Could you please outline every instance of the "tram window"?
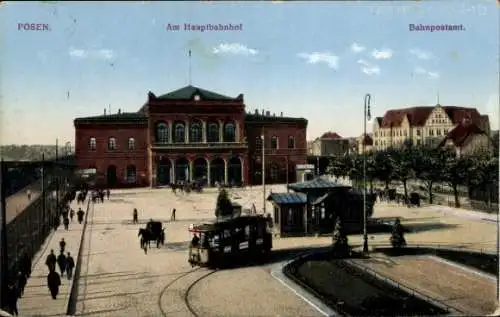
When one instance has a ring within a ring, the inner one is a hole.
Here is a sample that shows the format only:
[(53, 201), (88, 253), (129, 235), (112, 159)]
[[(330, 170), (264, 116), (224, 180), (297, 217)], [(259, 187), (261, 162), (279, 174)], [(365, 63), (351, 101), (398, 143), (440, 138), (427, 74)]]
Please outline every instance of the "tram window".
[(290, 207), (288, 210), (288, 215), (287, 219), (288, 225), (293, 225), (295, 222), (293, 211)]
[(230, 231), (228, 230), (224, 230), (223, 237), (225, 238), (229, 238), (231, 235)]
[(246, 226), (245, 227), (245, 238), (246, 238), (248, 239), (250, 235), (250, 226), (248, 225)]
[(323, 206), (321, 209), (321, 219), (325, 219), (325, 209)]

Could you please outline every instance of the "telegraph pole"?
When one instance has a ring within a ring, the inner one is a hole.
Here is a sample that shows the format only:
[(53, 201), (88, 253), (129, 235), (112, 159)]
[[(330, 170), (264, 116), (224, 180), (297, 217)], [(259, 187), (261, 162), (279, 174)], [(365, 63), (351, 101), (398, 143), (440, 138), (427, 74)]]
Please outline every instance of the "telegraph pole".
[(366, 142), (367, 134), (366, 136), (367, 124), (367, 120), (371, 120), (370, 105), (371, 95), (366, 93), (364, 101), (364, 112), (363, 123), (364, 131), (362, 140), (363, 160), (363, 220), (363, 238), (364, 242), (363, 247), (363, 253), (367, 254), (368, 250), (368, 245), (367, 224), (367, 199), (366, 195), (367, 190), (366, 169)]
[(7, 303), (6, 300), (8, 272), (8, 264), (7, 239), (6, 198), (6, 191), (7, 171), (5, 162), (2, 157), (0, 164), (0, 218), (1, 216), (0, 223), (0, 289), (0, 308), (5, 307)]

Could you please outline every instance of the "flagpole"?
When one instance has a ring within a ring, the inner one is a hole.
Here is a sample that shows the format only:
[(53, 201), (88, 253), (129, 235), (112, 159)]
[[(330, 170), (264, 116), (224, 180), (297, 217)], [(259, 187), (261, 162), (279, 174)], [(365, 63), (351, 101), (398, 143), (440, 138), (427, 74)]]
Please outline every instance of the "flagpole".
[(188, 67), (188, 80), (190, 86), (192, 83), (192, 76), (191, 59), (192, 54), (191, 50), (189, 50), (189, 54)]
[(367, 134), (366, 136), (367, 124), (367, 120), (371, 120), (370, 107), (371, 95), (366, 93), (364, 100), (364, 112), (363, 123), (364, 131), (362, 139), (363, 159), (363, 219), (363, 237), (364, 241), (363, 248), (363, 253), (368, 253), (368, 246), (367, 225), (367, 200), (366, 193), (367, 189), (366, 178), (366, 142)]

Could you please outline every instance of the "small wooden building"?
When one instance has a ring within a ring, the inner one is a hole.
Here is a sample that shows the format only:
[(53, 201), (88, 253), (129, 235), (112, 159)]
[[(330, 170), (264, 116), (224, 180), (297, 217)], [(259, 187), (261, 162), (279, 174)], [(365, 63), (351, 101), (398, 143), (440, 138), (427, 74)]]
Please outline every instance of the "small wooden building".
[(272, 202), (274, 209), (273, 221), (274, 223), (273, 228), (275, 233), (281, 236), (303, 235), (307, 230), (307, 196), (302, 193), (273, 193), (268, 196), (267, 200)]

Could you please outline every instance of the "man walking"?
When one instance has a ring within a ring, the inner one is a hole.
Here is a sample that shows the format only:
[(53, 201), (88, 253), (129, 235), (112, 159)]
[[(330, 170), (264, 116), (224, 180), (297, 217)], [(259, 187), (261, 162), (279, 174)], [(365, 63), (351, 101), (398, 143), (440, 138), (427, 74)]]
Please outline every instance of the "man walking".
[(61, 252), (57, 259), (57, 262), (60, 269), (61, 275), (61, 277), (63, 277), (66, 270), (66, 266), (67, 262), (66, 258), (62, 250)]
[(59, 287), (61, 284), (61, 280), (59, 275), (55, 270), (51, 270), (47, 277), (47, 281), (50, 292), (53, 299), (56, 299), (59, 291)]
[(53, 249), (51, 249), (50, 254), (47, 256), (45, 264), (48, 266), (49, 271), (54, 271), (55, 269), (55, 265), (57, 261), (55, 254)]
[(63, 220), (64, 227), (67, 232), (69, 229), (69, 218), (67, 217), (66, 216)]
[(69, 281), (72, 277), (73, 270), (75, 266), (75, 264), (74, 260), (68, 251), (66, 259), (66, 267), (67, 277)]
[(175, 221), (176, 219), (176, 210), (177, 209), (173, 208), (171, 216), (171, 221)]
[(7, 291), (7, 305), (9, 310), (12, 315), (17, 316), (18, 316), (18, 312), (17, 303), (19, 296), (19, 291), (14, 282), (12, 281), (8, 284)]
[(18, 285), (19, 297), (21, 297), (23, 296), (25, 287), (27, 283), (27, 278), (25, 274), (21, 271), (19, 271), (18, 274)]
[(65, 240), (63, 239), (65, 238), (62, 238), (59, 244), (60, 246), (61, 253), (62, 252), (64, 252), (66, 244)]

